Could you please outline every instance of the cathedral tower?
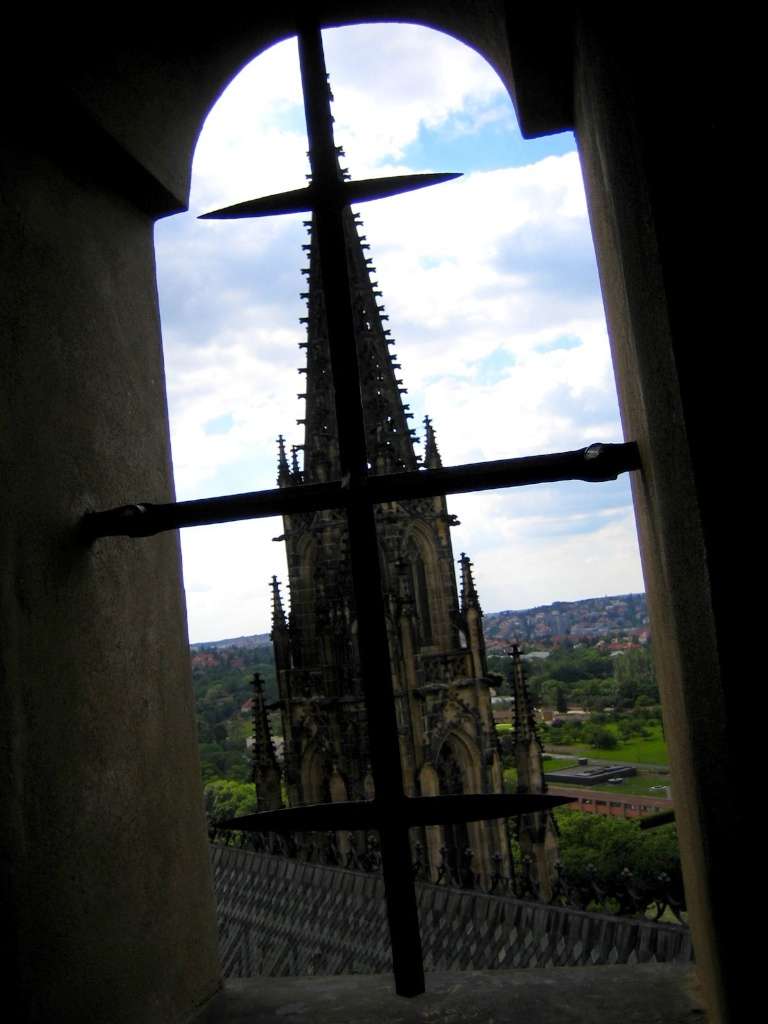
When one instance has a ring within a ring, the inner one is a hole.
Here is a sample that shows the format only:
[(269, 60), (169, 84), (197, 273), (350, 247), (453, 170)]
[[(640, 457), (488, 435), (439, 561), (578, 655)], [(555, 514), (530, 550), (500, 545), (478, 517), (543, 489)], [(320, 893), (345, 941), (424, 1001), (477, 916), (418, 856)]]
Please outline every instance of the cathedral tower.
[[(439, 497), (391, 502), (379, 506), (376, 515), (404, 783), (407, 795), (502, 792), (503, 779), (490, 700), (480, 607), (468, 557), (461, 556), (462, 594), (459, 603), (446, 499)], [(285, 616), (277, 579), (273, 579), (273, 638), (285, 742), (284, 781), (289, 805), (363, 799), (372, 795), (366, 714), (358, 660), (356, 618), (348, 558), (346, 513), (342, 509), (284, 516), (291, 612)], [(414, 451), (416, 441), (390, 333), (359, 216), (347, 208), (343, 216), (370, 469), (374, 474), (441, 467), (434, 425), (425, 418), (423, 460)], [(305, 377), (304, 441), (287, 451), (282, 435), (278, 440), (278, 484), (284, 487), (339, 479), (339, 451), (325, 309), (312, 220), (308, 220), (306, 283), (306, 366), (299, 370)], [(475, 822), (453, 829), (434, 826), (413, 830), (414, 842), (421, 842), (434, 878), (440, 869), (461, 872), (473, 850), (473, 871), (487, 882), (497, 865), (508, 865), (508, 843), (504, 821)]]

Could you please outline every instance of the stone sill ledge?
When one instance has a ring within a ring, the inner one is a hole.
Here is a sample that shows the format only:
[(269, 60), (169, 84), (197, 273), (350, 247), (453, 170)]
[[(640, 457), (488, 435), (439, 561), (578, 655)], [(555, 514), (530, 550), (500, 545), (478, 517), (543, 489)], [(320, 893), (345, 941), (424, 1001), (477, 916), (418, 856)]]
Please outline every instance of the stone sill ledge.
[(344, 975), (324, 977), (232, 979), (188, 1024), (407, 1024), (521, 1024), (694, 1024), (707, 1024), (697, 992), (693, 967), (664, 964), (630, 965), (427, 974), (427, 993), (411, 1000), (395, 996), (390, 975)]

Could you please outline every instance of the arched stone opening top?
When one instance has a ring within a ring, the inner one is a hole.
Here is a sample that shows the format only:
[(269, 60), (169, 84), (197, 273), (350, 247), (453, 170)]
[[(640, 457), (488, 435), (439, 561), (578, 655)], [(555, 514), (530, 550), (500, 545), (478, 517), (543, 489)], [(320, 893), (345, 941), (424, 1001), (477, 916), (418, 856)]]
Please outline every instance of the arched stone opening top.
[[(293, 19), (282, 5), (271, 4), (179, 29), (177, 18), (165, 12), (154, 13), (150, 34), (144, 27), (108, 34), (94, 43), (92, 18), (71, 11), (66, 25), (46, 24), (47, 33), (36, 26), (34, 34), (41, 56), (37, 66), (42, 70), (36, 89), (24, 97), (20, 121), (43, 114), (50, 125), (59, 113), (77, 117), (83, 133), (82, 144), (71, 147), (89, 173), (114, 171), (116, 163), (136, 202), (158, 217), (185, 210), (188, 199), (192, 157), (205, 117), (223, 91), (243, 67), (269, 47), (295, 34)], [(520, 76), (512, 73), (517, 64), (533, 82), (539, 107), (547, 93), (546, 82), (564, 79), (550, 73), (551, 53), (560, 55), (556, 37), (568, 25), (544, 25), (544, 17), (507, 11), (508, 5), (497, 0), (481, 5), (463, 0), (446, 5), (426, 0), (382, 0), (361, 6), (346, 2), (319, 5), (318, 16), (326, 27), (379, 22), (405, 22), (444, 32), (474, 49), (494, 67), (518, 107), (524, 131), (528, 120), (534, 130), (555, 131), (569, 126), (564, 115), (533, 118), (519, 109)]]

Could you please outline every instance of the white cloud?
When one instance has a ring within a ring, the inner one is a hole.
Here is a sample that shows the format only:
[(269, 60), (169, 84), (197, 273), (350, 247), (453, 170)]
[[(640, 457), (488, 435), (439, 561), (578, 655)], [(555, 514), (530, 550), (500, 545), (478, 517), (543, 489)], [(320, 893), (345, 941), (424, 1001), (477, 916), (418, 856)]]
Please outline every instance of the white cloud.
[[(222, 353), (215, 343), (193, 352), (175, 371), (169, 395), (174, 421), (174, 467), (180, 496), (186, 498), (211, 492), (206, 483), (223, 467), (253, 459), (253, 468), (237, 489), (248, 490), (275, 486), (275, 436), (291, 423), (286, 421), (286, 397), (297, 391), (296, 369), (265, 359), (259, 348), (263, 330), (254, 328), (248, 332), (238, 331)], [(232, 425), (226, 432), (210, 433), (206, 424), (226, 414), (230, 414)], [(301, 335), (298, 329), (287, 338), (293, 352)], [(266, 449), (269, 455), (265, 467), (259, 472), (257, 459)], [(273, 348), (277, 332), (269, 332), (269, 348)]]
[[(433, 129), (448, 123), (450, 132), (468, 134), (491, 121), (508, 120), (511, 108), (503, 85), (482, 57), (450, 36), (409, 25), (385, 26), (362, 25), (323, 35), (335, 101), (334, 110), (336, 139), (342, 142), (356, 176), (364, 177), (388, 170), (403, 157), (405, 148), (418, 137), (421, 128)], [(464, 115), (460, 121), (451, 119), (456, 115)]]
[(295, 41), (287, 41), (272, 47), (249, 65), (235, 78), (209, 114), (197, 145), (193, 166), (191, 208), (199, 212), (213, 205), (219, 207), (260, 195), (303, 186), (307, 169), (305, 136), (303, 127), (298, 60)]
[[(522, 166), (469, 174), (459, 181), (360, 207), (414, 412), (433, 416), (445, 464), (565, 449), (620, 437), (606, 335), (594, 266), (578, 157), (569, 153)], [(301, 217), (201, 223), (192, 214), (161, 222), (156, 233), (177, 488), (181, 497), (275, 486), (275, 436), (282, 431), (293, 444), (303, 440), (294, 420), (302, 415), (299, 342), (302, 338)], [(509, 102), (497, 77), (477, 54), (452, 39), (412, 26), (361, 26), (324, 34), (335, 96), (336, 134), (355, 176), (409, 171), (408, 148), (428, 130), (433, 138), (466, 138), (469, 148), (483, 146), (486, 131), (515, 133)], [(561, 518), (576, 534), (555, 537), (553, 510), (523, 513), (497, 495), (450, 500), (474, 509), (460, 535), (468, 551), (478, 550), (482, 601), (487, 610), (640, 587), (638, 563), (626, 498), (598, 509), (567, 508)], [(306, 163), (295, 42), (275, 46), (242, 72), (210, 114), (195, 155), (192, 203), (194, 213), (305, 184)], [(279, 544), (254, 549), (259, 530), (279, 534), (281, 527), (254, 525), (186, 531), (183, 541), (190, 627), (194, 640), (266, 630), (268, 619), (268, 578), (283, 557)]]
[(285, 548), (283, 543), (276, 543), (271, 539), (282, 534), (282, 522), (276, 518), (189, 529), (182, 532), (182, 552), (188, 611), (190, 640), (194, 642), (266, 632), (270, 629), (270, 592), (269, 581), (272, 575), (286, 578)]
[(519, 492), (449, 497), (449, 510), (461, 520), (462, 526), (454, 531), (454, 552), (466, 549), (473, 559), (475, 578), (484, 611), (527, 608), (557, 600), (576, 600), (587, 597), (642, 591), (644, 587), (637, 551), (634, 518), (630, 504), (609, 506), (594, 513), (572, 513), (554, 522), (546, 497), (542, 495), (542, 514), (529, 507), (526, 512), (514, 516), (504, 505), (513, 502)]

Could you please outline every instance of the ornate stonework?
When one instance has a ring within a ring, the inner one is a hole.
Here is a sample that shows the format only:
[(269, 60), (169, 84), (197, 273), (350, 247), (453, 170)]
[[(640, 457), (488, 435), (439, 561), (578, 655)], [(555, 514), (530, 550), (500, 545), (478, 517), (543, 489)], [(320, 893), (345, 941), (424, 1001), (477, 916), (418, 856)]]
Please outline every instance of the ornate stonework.
[[(404, 781), (408, 795), (434, 795), (447, 792), (488, 793), (502, 792), (502, 772), (491, 708), (480, 606), (468, 556), (461, 555), (461, 595), (457, 588), (446, 499), (439, 497), (382, 504), (376, 511)], [(285, 741), (284, 784), (289, 804), (364, 799), (372, 794), (366, 715), (357, 653), (356, 620), (348, 558), (346, 513), (334, 510), (284, 517), (291, 611), (286, 617), (278, 581), (273, 579), (273, 638)], [(371, 472), (384, 473), (442, 466), (432, 422), (424, 419), (424, 458), (417, 457), (405, 392), (380, 299), (359, 218), (347, 210), (348, 264), (356, 316), (358, 354)], [(307, 351), (304, 432), (304, 442), (287, 453), (283, 437), (278, 440), (278, 484), (285, 487), (330, 480), (339, 477), (339, 457), (325, 313), (312, 222), (307, 220), (309, 265), (306, 269)], [(414, 830), (414, 844), (420, 841), (432, 865), (440, 864), (442, 847), (459, 859), (468, 844), (474, 850), (476, 871), (488, 878), (498, 857), (508, 864), (508, 844), (504, 822), (479, 822), (453, 829), (431, 827)], [(263, 809), (276, 805), (274, 785), (258, 801)]]
[[(547, 790), (542, 764), (542, 746), (539, 738), (518, 645), (513, 643), (511, 681), (515, 702), (515, 761), (518, 779), (517, 792), (523, 794), (545, 794)], [(550, 899), (556, 886), (559, 851), (557, 826), (551, 811), (545, 810), (519, 816), (514, 823), (526, 874), (535, 890), (536, 896), (544, 900)]]

